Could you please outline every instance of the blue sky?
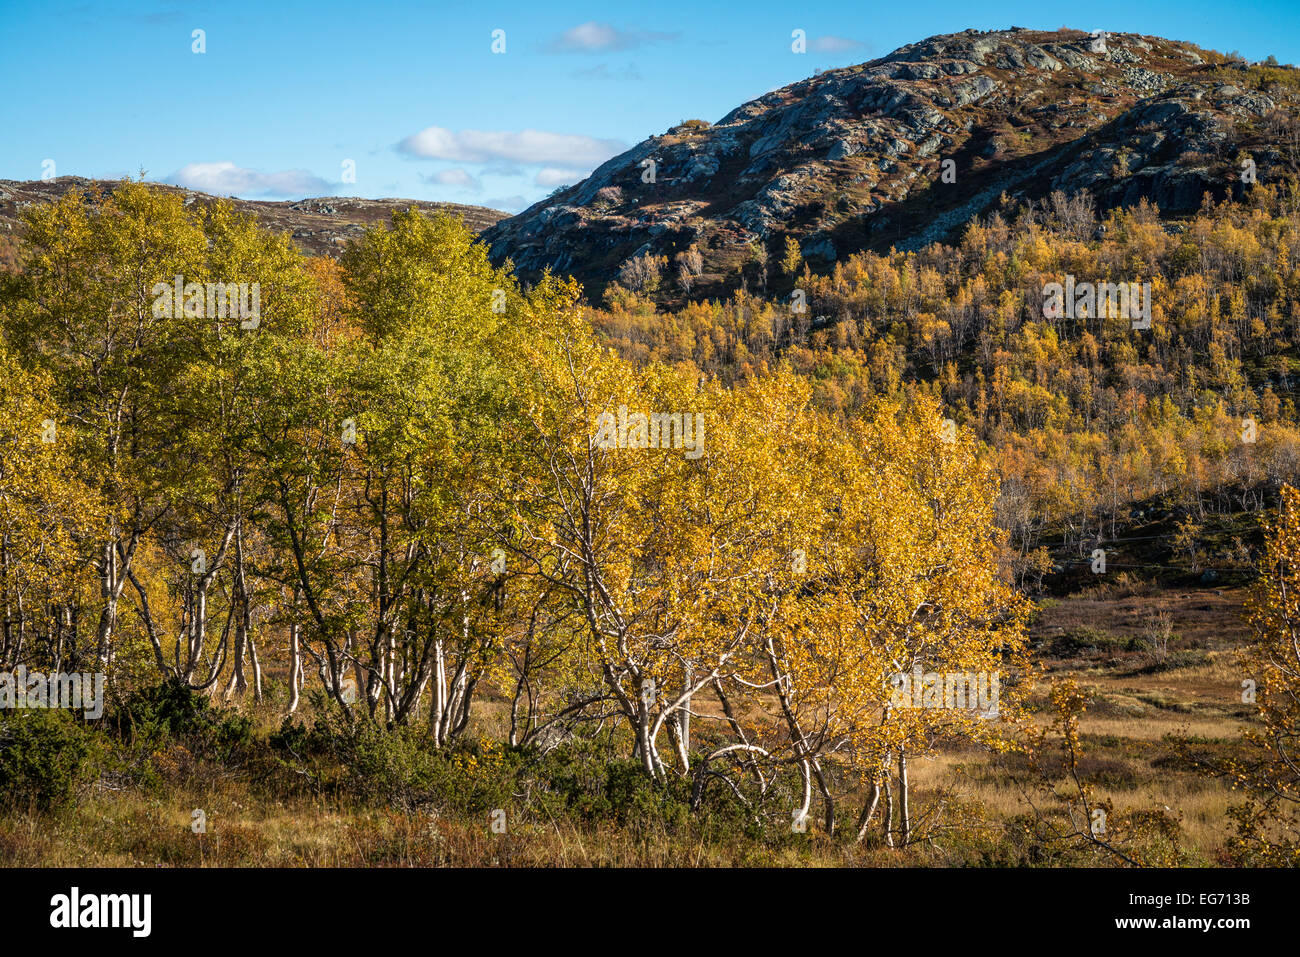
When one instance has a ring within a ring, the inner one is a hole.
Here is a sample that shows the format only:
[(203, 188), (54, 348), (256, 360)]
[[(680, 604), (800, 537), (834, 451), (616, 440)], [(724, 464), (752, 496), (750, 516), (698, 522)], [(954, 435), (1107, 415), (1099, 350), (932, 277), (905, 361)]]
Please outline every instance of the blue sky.
[[(744, 101), (827, 68), (861, 62), (928, 36), (966, 29), (1069, 27), (1163, 35), (1257, 60), (1273, 53), (1284, 63), (1300, 63), (1300, 4), (1294, 0), (1101, 2), (895, 3), (764, 0), (729, 4), (681, 0), (645, 2), (369, 2), (234, 0), (216, 3), (0, 1), (0, 179), (37, 179), (53, 160), (55, 174), (115, 178), (145, 170), (148, 178), (249, 198), (279, 199), (328, 194), (411, 198), (480, 204), (516, 211), (564, 183), (574, 183), (605, 158), (688, 117), (715, 121)], [(791, 53), (791, 31), (806, 31), (806, 54)], [(493, 54), (493, 30), (504, 30), (505, 54)], [(203, 30), (206, 53), (194, 53), (194, 30)], [(344, 181), (350, 159), (356, 182)]]

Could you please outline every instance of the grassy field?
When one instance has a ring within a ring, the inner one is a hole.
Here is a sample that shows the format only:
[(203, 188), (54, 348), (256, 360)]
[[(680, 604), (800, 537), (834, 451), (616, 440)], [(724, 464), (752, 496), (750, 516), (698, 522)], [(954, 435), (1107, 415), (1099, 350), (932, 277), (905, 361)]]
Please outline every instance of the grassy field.
[[(374, 791), (333, 758), (295, 762), (258, 746), (226, 752), (161, 739), (134, 745), (82, 792), (74, 804), (57, 812), (11, 811), (0, 818), (0, 863), (23, 866), (317, 866), (542, 865), (713, 866), (726, 865), (895, 866), (958, 864), (1119, 863), (1102, 853), (1042, 858), (1022, 824), (1035, 808), (1051, 817), (1049, 793), (1066, 794), (1065, 781), (1034, 792), (1022, 761), (995, 757), (970, 745), (944, 749), (912, 764), (913, 808), (921, 840), (905, 850), (885, 847), (874, 834), (860, 844), (810, 828), (804, 835), (750, 826), (731, 813), (684, 814), (655, 804), (634, 788), (591, 811), (573, 808), (613, 793), (614, 784), (598, 778), (550, 803), (536, 794), (561, 787), (544, 775), (516, 774), (505, 791), (428, 787), (442, 798), (397, 799), (378, 779), (415, 773), (399, 762), (370, 773)], [(1251, 712), (1240, 700), (1241, 675), (1233, 654), (1245, 636), (1241, 620), (1242, 588), (1126, 588), (1121, 583), (1042, 600), (1030, 632), (1046, 679), (1072, 674), (1093, 699), (1082, 719), (1081, 775), (1116, 812), (1160, 810), (1177, 825), (1176, 862), (1197, 865), (1228, 864), (1229, 822), (1224, 813), (1235, 798), (1226, 783), (1194, 766), (1194, 755), (1231, 753)], [(488, 780), (504, 758), (489, 746), (446, 772), (466, 781)], [(273, 737), (281, 721), (274, 699), (247, 709), (251, 742)], [(506, 811), (504, 833), (493, 833), (491, 813), (498, 805)], [(1045, 723), (1046, 680), (1034, 700)], [(483, 731), (500, 716), (499, 707), (485, 709)], [(207, 825), (196, 833), (194, 814), (201, 809)]]
[[(1064, 598), (1043, 600), (1032, 630), (1046, 677), (1073, 675), (1093, 699), (1081, 722), (1084, 778), (1095, 786), (1098, 799), (1110, 798), (1118, 809), (1160, 808), (1177, 817), (1189, 863), (1222, 864), (1229, 830), (1225, 810), (1235, 800), (1227, 783), (1194, 766), (1194, 754), (1233, 751), (1252, 709), (1241, 702), (1241, 671), (1234, 654), (1246, 638), (1240, 612), (1245, 589), (1205, 588), (1126, 592), (1096, 587)], [(970, 796), (1004, 819), (1024, 811), (1024, 795), (1006, 775), (985, 773), (965, 755), (947, 755), (920, 768), (923, 781), (938, 781), (961, 771), (972, 783)]]

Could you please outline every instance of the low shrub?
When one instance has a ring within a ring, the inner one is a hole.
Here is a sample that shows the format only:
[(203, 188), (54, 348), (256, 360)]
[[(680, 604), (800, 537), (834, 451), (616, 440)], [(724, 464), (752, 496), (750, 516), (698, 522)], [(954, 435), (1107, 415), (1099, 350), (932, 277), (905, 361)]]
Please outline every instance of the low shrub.
[(128, 697), (112, 714), (111, 725), (123, 740), (132, 745), (153, 749), (163, 747), (177, 740), (187, 743), (194, 755), (229, 763), (246, 754), (253, 744), (253, 720), (233, 710), (215, 706), (207, 695), (178, 680), (171, 680), (139, 690)]
[(60, 709), (45, 710), (23, 710), (5, 714), (0, 721), (0, 806), (10, 809), (34, 808), (42, 812), (58, 812), (70, 806), (98, 776), (98, 749), (93, 734), (84, 727), (78, 718)]

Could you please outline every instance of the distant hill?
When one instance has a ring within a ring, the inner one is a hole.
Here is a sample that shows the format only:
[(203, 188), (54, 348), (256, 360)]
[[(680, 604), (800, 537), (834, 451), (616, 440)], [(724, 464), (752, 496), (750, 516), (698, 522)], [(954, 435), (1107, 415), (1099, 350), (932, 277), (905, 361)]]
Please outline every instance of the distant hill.
[[(787, 236), (798, 240), (804, 257), (819, 269), (862, 249), (910, 248), (958, 236), (966, 221), (995, 207), (1003, 193), (1021, 199), (1088, 190), (1102, 209), (1152, 200), (1166, 216), (1193, 212), (1207, 192), (1217, 198), (1241, 193), (1241, 162), (1249, 156), (1262, 183), (1296, 171), (1300, 141), (1300, 70), (1274, 65), (1255, 65), (1177, 41), (1132, 34), (1091, 35), (1073, 30), (1045, 32), (1017, 29), (936, 36), (864, 64), (823, 72), (745, 103), (713, 124), (689, 120), (602, 164), (589, 178), (484, 231), (495, 261), (511, 258), (526, 279), (546, 268), (575, 275), (596, 294), (628, 258), (645, 254), (671, 257), (696, 245), (704, 262), (692, 296), (722, 294), (739, 284), (738, 268), (763, 248), (775, 273)], [(679, 296), (670, 265), (666, 293)], [(955, 182), (943, 179), (946, 159)]]
[[(391, 210), (414, 206), (425, 212), (442, 210), (457, 217), (473, 230), (481, 231), (505, 217), (505, 213), (483, 207), (402, 199), (366, 199), (351, 197), (324, 197), (280, 202), (231, 199), (237, 208), (254, 216), (267, 228), (290, 234), (294, 242), (303, 252), (314, 255), (335, 255), (346, 241), (374, 223), (388, 218)], [(15, 234), (20, 227), (22, 208), (33, 203), (55, 202), (70, 189), (97, 186), (110, 193), (117, 181), (91, 180), (80, 177), (66, 176), (46, 181), (14, 181), (0, 179), (0, 237)], [(217, 198), (203, 192), (160, 184), (152, 184), (164, 189), (182, 193), (190, 200), (213, 200)]]

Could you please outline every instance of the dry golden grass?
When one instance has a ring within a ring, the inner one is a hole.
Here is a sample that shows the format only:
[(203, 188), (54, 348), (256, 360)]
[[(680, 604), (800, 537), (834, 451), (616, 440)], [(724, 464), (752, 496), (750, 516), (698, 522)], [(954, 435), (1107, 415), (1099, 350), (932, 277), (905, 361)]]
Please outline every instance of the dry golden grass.
[[(104, 781), (74, 809), (53, 818), (18, 813), (0, 817), (0, 863), (22, 866), (342, 866), (897, 866), (969, 863), (980, 858), (981, 834), (993, 842), (1007, 823), (1029, 814), (1046, 799), (1021, 768), (966, 744), (911, 762), (914, 815), (936, 838), (904, 851), (883, 848), (875, 838), (862, 845), (827, 839), (814, 828), (798, 839), (772, 843), (734, 833), (709, 833), (709, 825), (619, 827), (612, 822), (583, 822), (541, 814), (509, 820), (506, 834), (492, 834), (487, 820), (372, 807), (341, 797), (288, 796), (269, 800), (259, 782), (196, 759), (185, 747), (171, 744), (151, 759), (159, 782), (153, 790), (110, 790)], [(1237, 800), (1224, 782), (1197, 770), (1177, 741), (1190, 736), (1198, 746), (1232, 749), (1251, 711), (1239, 701), (1240, 675), (1232, 652), (1246, 638), (1238, 616), (1241, 593), (1210, 590), (1116, 597), (1087, 594), (1045, 604), (1031, 631), (1048, 676), (1073, 674), (1094, 698), (1081, 723), (1084, 753), (1080, 768), (1098, 800), (1110, 800), (1116, 812), (1163, 809), (1178, 820), (1184, 861), (1210, 865), (1224, 863), (1229, 832), (1227, 809)], [(1171, 616), (1176, 636), (1165, 665), (1140, 640), (1158, 609)], [(475, 721), (484, 733), (501, 732), (506, 716), (501, 702), (489, 700)], [(252, 709), (263, 734), (279, 724), (275, 708)], [(855, 795), (840, 807), (841, 825), (851, 827), (863, 795)], [(206, 834), (191, 831), (191, 811), (202, 808), (208, 817)], [(1047, 700), (1042, 686), (1033, 699), (1039, 707)], [(1075, 632), (1082, 640), (1060, 642)]]
[[(310, 800), (258, 803), (240, 788), (232, 788), (220, 794), (175, 794), (165, 802), (127, 794), (100, 794), (54, 822), (33, 816), (15, 815), (0, 820), (0, 860), (10, 866), (204, 867), (528, 866), (624, 866), (653, 867), (754, 865), (797, 866), (835, 865), (849, 862), (852, 854), (810, 833), (800, 846), (780, 849), (712, 842), (705, 836), (631, 831), (610, 826), (581, 830), (567, 823), (513, 822), (504, 834), (492, 834), (485, 819), (480, 823), (384, 809), (328, 807)], [(207, 833), (193, 833), (189, 805), (208, 807)]]

